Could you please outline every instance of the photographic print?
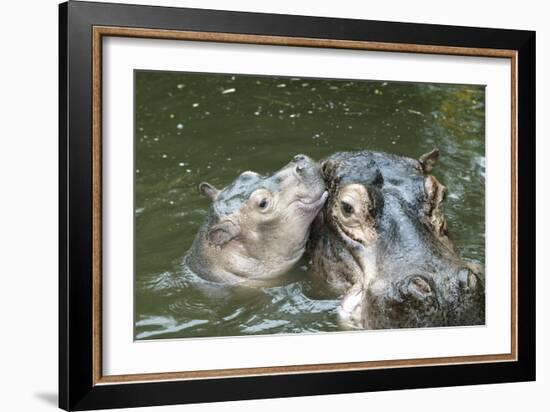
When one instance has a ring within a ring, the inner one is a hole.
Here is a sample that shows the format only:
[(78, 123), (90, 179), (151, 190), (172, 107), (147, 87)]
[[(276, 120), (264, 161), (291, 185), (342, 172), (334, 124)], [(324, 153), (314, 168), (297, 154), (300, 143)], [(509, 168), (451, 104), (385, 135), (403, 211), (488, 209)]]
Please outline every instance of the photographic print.
[(485, 85), (449, 84), (136, 70), (134, 74), (135, 110), (134, 246), (135, 268), (134, 338), (140, 340), (441, 327), (485, 325)]

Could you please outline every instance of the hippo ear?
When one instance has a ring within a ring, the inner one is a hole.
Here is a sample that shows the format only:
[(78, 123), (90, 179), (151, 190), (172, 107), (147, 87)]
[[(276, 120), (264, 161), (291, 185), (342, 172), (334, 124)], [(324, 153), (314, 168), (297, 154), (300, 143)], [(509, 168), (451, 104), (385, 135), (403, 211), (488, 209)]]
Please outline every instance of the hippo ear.
[(208, 234), (208, 238), (213, 245), (217, 246), (223, 246), (227, 243), (233, 239), (239, 234), (240, 230), (237, 225), (230, 221), (224, 221), (215, 225), (209, 230)]
[(439, 149), (435, 148), (433, 150), (420, 156), (419, 161), (420, 164), (424, 173), (429, 173), (432, 169), (435, 164), (438, 160), (440, 154)]
[(201, 182), (199, 185), (199, 192), (204, 196), (208, 198), (213, 201), (215, 201), (218, 196), (220, 192), (220, 191), (210, 184), (206, 182)]

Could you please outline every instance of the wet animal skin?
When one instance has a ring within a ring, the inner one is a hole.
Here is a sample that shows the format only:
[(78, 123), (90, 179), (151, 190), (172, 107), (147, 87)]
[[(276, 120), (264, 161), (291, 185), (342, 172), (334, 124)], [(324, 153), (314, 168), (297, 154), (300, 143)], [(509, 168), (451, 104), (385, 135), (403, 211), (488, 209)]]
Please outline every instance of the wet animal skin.
[(340, 314), (344, 322), (366, 329), (405, 328), (483, 324), (485, 320), (485, 294), (481, 271), (462, 259), (450, 240), (443, 208), (446, 189), (431, 173), (440, 152), (436, 149), (416, 159), (384, 153), (367, 151), (337, 153), (322, 161), (322, 171), (330, 196), (313, 225), (308, 254), (311, 262), (310, 273), (342, 297)]

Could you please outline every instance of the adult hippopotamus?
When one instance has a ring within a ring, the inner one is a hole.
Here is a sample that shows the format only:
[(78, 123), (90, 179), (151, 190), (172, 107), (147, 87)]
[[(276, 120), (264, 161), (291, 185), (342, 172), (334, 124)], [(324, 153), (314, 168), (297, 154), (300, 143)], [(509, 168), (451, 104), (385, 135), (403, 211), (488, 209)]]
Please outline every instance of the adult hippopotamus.
[(343, 296), (339, 315), (368, 329), (402, 328), (483, 324), (485, 312), (484, 288), (480, 272), (459, 257), (448, 236), (447, 225), (442, 206), (446, 189), (430, 172), (440, 153), (436, 149), (417, 160), (385, 153), (367, 151), (335, 153), (323, 162), (322, 169), (329, 194), (325, 207), (315, 222), (309, 249), (311, 255), (312, 273)]
[(327, 195), (318, 164), (305, 155), (296, 155), (290, 163), (271, 176), (263, 176), (250, 171), (243, 172), (233, 183), (220, 190), (205, 182), (199, 184), (199, 192), (212, 201), (207, 217), (195, 239), (186, 260), (188, 267), (199, 276), (211, 281), (233, 284), (246, 282), (250, 285), (272, 280), (290, 269), (303, 255), (309, 234), (311, 224), (325, 202)]

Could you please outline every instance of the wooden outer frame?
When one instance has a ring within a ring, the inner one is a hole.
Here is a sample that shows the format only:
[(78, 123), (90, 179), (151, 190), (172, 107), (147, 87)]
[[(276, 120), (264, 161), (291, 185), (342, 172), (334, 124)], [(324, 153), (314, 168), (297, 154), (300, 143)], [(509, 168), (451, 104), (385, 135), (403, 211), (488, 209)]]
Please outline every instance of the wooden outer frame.
[[(101, 251), (102, 246), (101, 231), (101, 215), (102, 207), (101, 184), (102, 179), (101, 166), (102, 126), (101, 122), (102, 104), (101, 100), (102, 40), (104, 36), (122, 37), (252, 44), (363, 50), (368, 51), (387, 51), (405, 53), (417, 53), (506, 58), (511, 59), (511, 75), (512, 163), (512, 188), (515, 188), (517, 179), (515, 167), (516, 161), (516, 86), (515, 69), (517, 52), (509, 50), (404, 44), (305, 38), (218, 33), (212, 32), (198, 32), (117, 27), (93, 26), (93, 196), (94, 248), (93, 265), (94, 327), (93, 331), (94, 343), (94, 383), (98, 384), (195, 379), (206, 378), (253, 376), (268, 374), (304, 373), (355, 370), (365, 370), (375, 368), (426, 366), (503, 361), (517, 361), (517, 350), (516, 323), (517, 319), (516, 290), (517, 285), (516, 254), (515, 247), (512, 246), (511, 275), (511, 353), (501, 354), (389, 360), (324, 364), (297, 365), (193, 371), (120, 375), (102, 375), (102, 336), (101, 321), (102, 317), (101, 290), (102, 268)], [(511, 209), (512, 213), (512, 245), (516, 244), (516, 234), (514, 230), (515, 217), (517, 210), (515, 190), (512, 189)]]
[[(70, 178), (78, 173), (69, 174), (71, 155), (71, 104), (71, 86), (67, 79), (71, 69), (69, 32), (71, 21), (85, 21), (86, 35), (92, 45), (86, 64), (91, 75), (91, 117), (86, 119), (92, 130), (84, 139), (87, 143), (83, 155), (91, 155), (91, 195), (84, 204), (90, 205), (91, 228), (87, 248), (91, 253), (91, 271), (85, 295), (88, 312), (75, 318), (89, 321), (90, 328), (78, 332), (81, 339), (88, 335), (85, 376), (79, 375), (79, 391), (71, 390), (71, 364), (71, 350), (79, 351), (71, 341), (70, 316), (75, 310), (70, 311), (71, 287), (70, 264), (60, 264), (60, 406), (68, 409), (76, 407), (84, 409), (113, 406), (130, 406), (275, 396), (284, 396), (355, 391), (357, 386), (351, 385), (347, 388), (327, 389), (323, 392), (308, 387), (297, 392), (289, 388), (281, 390), (264, 390), (257, 393), (226, 393), (208, 398), (205, 394), (189, 393), (183, 396), (172, 395), (155, 401), (155, 394), (120, 401), (113, 400), (105, 406), (109, 393), (120, 393), (121, 387), (151, 388), (162, 384), (154, 381), (169, 381), (162, 385), (186, 385), (191, 390), (191, 382), (199, 384), (230, 379), (232, 383), (271, 378), (297, 376), (324, 380), (324, 387), (329, 378), (327, 374), (344, 376), (351, 380), (351, 374), (395, 370), (420, 370), (457, 367), (488, 365), (507, 365), (510, 371), (508, 377), (487, 376), (483, 379), (433, 381), (420, 384), (409, 380), (396, 387), (417, 387), (532, 379), (534, 375), (534, 340), (531, 328), (523, 332), (522, 346), (518, 345), (521, 325), (534, 326), (534, 302), (527, 312), (533, 316), (518, 326), (518, 293), (524, 289), (518, 286), (518, 157), (518, 133), (517, 90), (520, 83), (517, 67), (521, 58), (519, 45), (534, 47), (534, 33), (528, 32), (496, 31), (506, 38), (506, 47), (495, 47), (487, 37), (495, 37), (495, 30), (456, 28), (445, 26), (415, 25), (447, 34), (454, 31), (469, 32), (472, 39), (481, 34), (481, 40), (452, 40), (443, 38), (442, 45), (432, 38), (420, 44), (409, 33), (399, 42), (379, 41), (375, 34), (362, 34), (359, 40), (337, 34), (333, 36), (318, 36), (324, 32), (315, 26), (339, 27), (343, 19), (322, 19), (322, 24), (315, 18), (175, 9), (182, 17), (197, 17), (205, 23), (237, 13), (252, 30), (256, 19), (293, 20), (297, 17), (314, 26), (309, 36), (297, 35), (289, 36), (256, 29), (254, 34), (243, 32), (230, 33), (238, 28), (224, 22), (214, 31), (193, 30), (193, 24), (185, 23), (175, 28), (170, 26), (168, 16), (161, 14), (168, 8), (78, 3), (73, 2), (60, 8), (60, 85), (67, 84), (67, 101), (60, 99), (60, 123), (69, 122), (65, 135), (61, 129), (60, 160), (60, 187), (67, 190), (60, 190), (60, 235), (60, 258), (70, 258), (71, 211)], [(511, 354), (504, 354), (405, 360), (397, 360), (239, 369), (130, 375), (103, 376), (101, 372), (101, 123), (101, 45), (103, 36), (115, 36), (311, 47), (319, 47), (508, 58), (512, 61), (512, 105), (511, 110), (512, 132), (512, 263), (512, 317)], [(159, 15), (160, 23), (157, 28), (143, 27), (143, 16), (152, 12)], [(113, 9), (130, 13), (137, 22), (128, 25), (120, 16), (113, 20), (108, 14)], [(386, 25), (386, 33), (400, 26), (412, 26), (399, 23), (344, 21), (356, 24)], [(385, 386), (358, 386), (365, 390), (391, 389), (392, 385)], [(526, 106), (534, 105), (534, 88), (528, 97)], [(527, 62), (526, 71), (534, 64), (534, 48), (532, 60)], [(527, 285), (534, 290), (534, 278)], [(66, 46), (67, 56), (61, 51)], [(72, 30), (82, 29), (73, 25)], [(535, 193), (531, 186), (528, 193)]]

